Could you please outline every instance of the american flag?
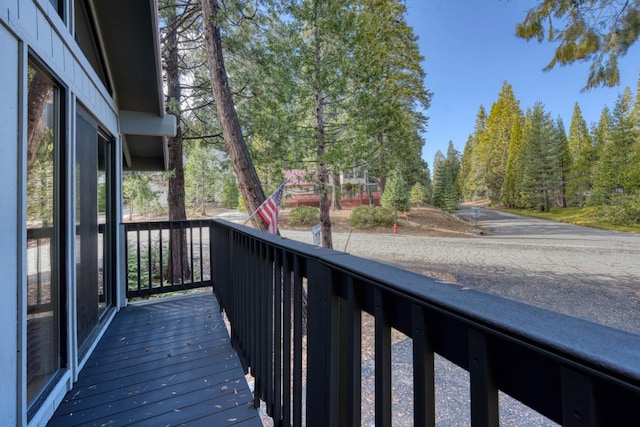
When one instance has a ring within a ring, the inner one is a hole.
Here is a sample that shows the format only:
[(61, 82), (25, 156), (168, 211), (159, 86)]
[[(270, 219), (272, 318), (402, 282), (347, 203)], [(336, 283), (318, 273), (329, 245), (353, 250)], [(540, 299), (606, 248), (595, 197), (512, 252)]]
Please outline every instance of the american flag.
[(256, 211), (260, 216), (268, 227), (268, 232), (272, 234), (277, 234), (279, 211), (282, 199), (284, 184), (282, 184), (269, 198), (264, 201)]

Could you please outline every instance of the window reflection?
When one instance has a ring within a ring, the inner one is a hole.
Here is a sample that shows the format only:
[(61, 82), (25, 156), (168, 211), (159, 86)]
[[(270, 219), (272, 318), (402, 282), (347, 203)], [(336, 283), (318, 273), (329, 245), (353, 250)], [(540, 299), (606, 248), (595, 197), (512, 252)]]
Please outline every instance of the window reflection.
[(59, 282), (57, 265), (58, 259), (58, 221), (56, 197), (57, 157), (59, 141), (59, 126), (58, 90), (49, 77), (40, 69), (30, 63), (28, 71), (28, 118), (27, 141), (27, 324), (27, 397), (30, 405), (61, 367), (60, 348), (60, 337)]

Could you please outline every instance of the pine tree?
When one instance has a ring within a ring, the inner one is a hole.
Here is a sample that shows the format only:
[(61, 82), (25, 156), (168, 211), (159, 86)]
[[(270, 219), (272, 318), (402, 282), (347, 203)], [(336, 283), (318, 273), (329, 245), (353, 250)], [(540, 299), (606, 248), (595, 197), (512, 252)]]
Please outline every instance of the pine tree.
[(524, 165), (523, 184), (524, 200), (527, 207), (544, 211), (548, 211), (552, 204), (552, 196), (558, 185), (557, 176), (557, 157), (553, 150), (556, 145), (557, 131), (549, 114), (545, 112), (542, 104), (538, 101), (526, 115), (523, 136), (524, 150), (526, 161)]
[(591, 67), (585, 88), (589, 89), (600, 85), (607, 86), (618, 85), (620, 76), (617, 62), (618, 56), (624, 56), (640, 35), (640, 5), (638, 1), (584, 0), (543, 0), (528, 11), (524, 20), (516, 26), (516, 35), (527, 40), (535, 39), (539, 42), (546, 40), (556, 43), (554, 56), (544, 70), (549, 70), (558, 65), (566, 65), (576, 62), (591, 61)]
[(568, 143), (571, 157), (571, 164), (567, 186), (567, 200), (569, 205), (578, 206), (583, 205), (592, 187), (592, 171), (593, 167), (592, 158), (592, 138), (585, 121), (578, 103), (575, 103), (569, 131)]
[(434, 156), (434, 167), (433, 188), (431, 201), (432, 205), (439, 208), (443, 208), (445, 206), (446, 182), (446, 171), (445, 158), (441, 151), (437, 150)]
[(623, 194), (635, 190), (633, 181), (629, 180), (631, 168), (637, 168), (637, 164), (632, 164), (631, 150), (637, 142), (638, 136), (633, 108), (632, 94), (629, 88), (625, 88), (624, 92), (619, 97), (613, 110), (608, 142), (603, 145), (597, 168), (597, 181), (594, 187), (594, 194), (601, 204), (611, 204), (617, 194)]
[(396, 212), (408, 212), (410, 209), (410, 195), (408, 186), (400, 171), (396, 169), (391, 173), (386, 187), (381, 197), (381, 205), (392, 209)]
[(203, 216), (206, 215), (206, 203), (214, 200), (217, 190), (218, 180), (221, 170), (221, 166), (216, 153), (202, 142), (197, 142), (188, 153), (185, 169), (185, 187), (186, 197), (192, 204), (195, 208), (199, 208), (199, 214)]
[(153, 202), (157, 199), (157, 195), (152, 189), (150, 184), (151, 182), (150, 175), (142, 172), (126, 172), (123, 177), (123, 202), (129, 212), (129, 220), (133, 220), (133, 215), (135, 211), (141, 214), (149, 213)]
[(460, 169), (460, 154), (454, 147), (450, 140), (446, 157), (438, 150), (436, 153), (434, 161), (434, 187), (432, 200), (432, 204), (437, 207), (449, 212), (457, 210), (460, 199), (460, 190), (457, 184), (457, 180)]
[(604, 152), (611, 143), (611, 124), (613, 120), (609, 109), (605, 106), (602, 111), (598, 124), (592, 129), (593, 140), (592, 153), (591, 157), (593, 165), (593, 183), (591, 192), (588, 201), (589, 205), (601, 205), (606, 203), (611, 172), (604, 160)]
[(239, 189), (238, 189), (234, 175), (231, 173), (225, 173), (223, 177), (223, 185), (221, 201), (221, 206), (225, 208), (237, 208), (240, 196)]
[(422, 204), (426, 203), (427, 197), (425, 189), (421, 183), (419, 181), (413, 185), (410, 192), (409, 199), (410, 203), (418, 207)]
[(493, 104), (486, 123), (486, 128), (481, 134), (478, 142), (474, 149), (474, 155), (480, 170), (479, 178), (486, 188), (487, 195), (495, 204), (503, 200), (503, 187), (505, 179), (506, 168), (514, 116), (522, 115), (519, 105), (519, 101), (515, 98), (511, 85), (505, 81), (497, 101)]
[(556, 168), (554, 176), (555, 178), (555, 184), (557, 187), (557, 205), (563, 207), (567, 207), (567, 184), (571, 168), (571, 154), (565, 129), (562, 119), (559, 116), (556, 122), (556, 137), (554, 140), (553, 155), (555, 158), (555, 164)]
[(356, 0), (357, 13), (353, 41), (354, 104), (351, 112), (352, 122), (357, 123), (365, 145), (363, 152), (371, 153), (371, 158), (366, 158), (370, 166), (370, 173), (380, 178), (384, 190), (385, 178), (392, 169), (401, 168), (406, 175), (409, 170), (421, 169), (421, 164), (408, 165), (419, 160), (424, 141), (419, 135), (425, 128), (427, 119), (422, 112), (430, 106), (431, 93), (425, 89), (424, 81), (426, 76), (421, 64), (424, 59), (420, 53), (416, 35), (406, 21), (406, 6), (402, 0)]
[(523, 151), (521, 120), (520, 116), (513, 116), (513, 126), (511, 132), (511, 136), (505, 174), (504, 193), (504, 197), (503, 202), (505, 206), (512, 207), (519, 207), (521, 204), (520, 197), (523, 177), (522, 174), (524, 164)]
[(464, 150), (461, 162), (461, 168), (458, 180), (458, 185), (465, 200), (474, 200), (480, 198), (485, 197), (486, 190), (482, 180), (482, 173), (484, 169), (480, 163), (479, 156), (476, 151), (480, 138), (486, 127), (487, 114), (483, 105), (480, 105), (476, 118), (474, 132), (468, 139)]

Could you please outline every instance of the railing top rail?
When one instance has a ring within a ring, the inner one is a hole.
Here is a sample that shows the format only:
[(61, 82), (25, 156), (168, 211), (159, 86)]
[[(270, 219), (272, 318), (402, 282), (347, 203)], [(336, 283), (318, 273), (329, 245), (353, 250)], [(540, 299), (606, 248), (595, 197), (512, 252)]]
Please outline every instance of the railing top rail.
[(205, 223), (211, 220), (209, 219), (191, 219), (189, 220), (169, 220), (147, 221), (125, 222), (120, 223), (129, 231), (133, 231), (139, 226), (143, 229), (148, 229), (155, 230), (169, 228), (169, 226), (176, 228), (175, 225), (195, 225)]
[(426, 306), (448, 314), (476, 327), (538, 349), (560, 358), (566, 362), (589, 369), (640, 388), (640, 335), (619, 330), (498, 296), (439, 283), (431, 278), (388, 265), (332, 250), (278, 237), (217, 218), (214, 222), (290, 253), (319, 261), (390, 293), (409, 299), (418, 305)]

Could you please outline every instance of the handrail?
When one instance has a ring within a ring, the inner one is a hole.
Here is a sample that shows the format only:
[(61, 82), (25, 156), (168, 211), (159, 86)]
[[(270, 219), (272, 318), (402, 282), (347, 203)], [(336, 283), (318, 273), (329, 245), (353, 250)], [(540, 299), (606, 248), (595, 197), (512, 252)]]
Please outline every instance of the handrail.
[(127, 267), (126, 286), (128, 298), (139, 297), (194, 288), (210, 286), (209, 220), (174, 220), (170, 221), (136, 222), (123, 223), (125, 238), (125, 263)]
[[(211, 223), (212, 273), (214, 290), (230, 321), (232, 341), (244, 366), (255, 378), (255, 406), (265, 400), (267, 414), (275, 419), (275, 425), (302, 425), (304, 407), (308, 426), (361, 425), (361, 387), (362, 311), (375, 316), (375, 426), (391, 426), (391, 327), (399, 330), (413, 340), (414, 425), (435, 426), (434, 354), (438, 354), (469, 372), (472, 426), (499, 426), (498, 390), (502, 391), (557, 423), (580, 426), (640, 425), (640, 414), (636, 407), (640, 399), (640, 336), (606, 327), (496, 296), (446, 285), (408, 271), (349, 255), (273, 236), (220, 220)], [(306, 333), (307, 347), (306, 371), (303, 372), (303, 339)], [(306, 291), (308, 295), (305, 328), (303, 296)]]

